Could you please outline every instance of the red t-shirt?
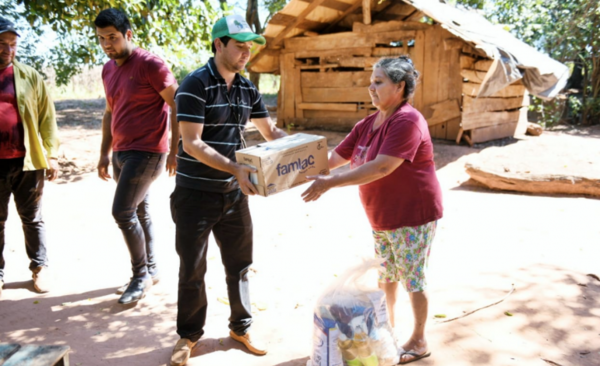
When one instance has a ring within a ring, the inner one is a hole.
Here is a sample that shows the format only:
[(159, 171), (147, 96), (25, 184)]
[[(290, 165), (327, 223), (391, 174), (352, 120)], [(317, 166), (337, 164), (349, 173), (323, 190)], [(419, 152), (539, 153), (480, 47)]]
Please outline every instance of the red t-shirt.
[(156, 56), (140, 48), (136, 48), (123, 65), (117, 66), (116, 62), (112, 60), (105, 64), (102, 73), (107, 101), (112, 110), (112, 121), (111, 128), (113, 140), (113, 151), (121, 151), (136, 150), (159, 153), (163, 153), (169, 151), (168, 140), (168, 106), (159, 93), (177, 81), (163, 60)]
[(0, 159), (11, 159), (24, 157), (26, 153), (26, 149), (24, 145), (24, 128), (19, 114), (16, 93), (14, 78), (14, 69), (12, 65), (0, 71)]
[(360, 197), (373, 230), (393, 230), (401, 227), (422, 225), (441, 218), (443, 210), (441, 189), (436, 175), (433, 157), (433, 147), (427, 123), (423, 116), (409, 104), (407, 102), (374, 131), (371, 131), (378, 112), (359, 122), (335, 150), (343, 159), (350, 160), (351, 170), (373, 160), (380, 154), (405, 159), (397, 169), (387, 176), (370, 183), (359, 186)]

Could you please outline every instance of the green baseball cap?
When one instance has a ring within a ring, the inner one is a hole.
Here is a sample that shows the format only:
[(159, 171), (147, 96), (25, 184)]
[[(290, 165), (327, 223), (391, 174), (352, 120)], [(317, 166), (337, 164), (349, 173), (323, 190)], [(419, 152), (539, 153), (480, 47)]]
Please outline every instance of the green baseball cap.
[(217, 38), (227, 36), (241, 42), (245, 42), (252, 41), (260, 45), (265, 45), (266, 41), (264, 37), (253, 32), (244, 18), (239, 15), (231, 15), (219, 19), (212, 28), (212, 37), (213, 41)]

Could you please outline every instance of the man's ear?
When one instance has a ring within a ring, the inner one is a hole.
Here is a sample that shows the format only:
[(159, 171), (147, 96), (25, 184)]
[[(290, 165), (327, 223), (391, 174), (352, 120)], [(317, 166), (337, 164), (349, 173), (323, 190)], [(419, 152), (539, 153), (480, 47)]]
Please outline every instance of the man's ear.
[(130, 29), (126, 31), (125, 37), (127, 41), (131, 41), (133, 36), (132, 29), (131, 31)]
[(217, 51), (218, 52), (222, 51), (223, 44), (221, 40), (218, 38), (217, 37), (214, 41), (215, 48)]

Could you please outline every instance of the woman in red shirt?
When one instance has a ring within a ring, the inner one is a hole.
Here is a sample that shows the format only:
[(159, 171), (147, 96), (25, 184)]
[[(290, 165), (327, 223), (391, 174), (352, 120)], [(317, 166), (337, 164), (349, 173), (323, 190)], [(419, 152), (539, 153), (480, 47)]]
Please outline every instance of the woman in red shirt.
[(381, 59), (374, 67), (369, 88), (371, 99), (378, 111), (357, 123), (348, 136), (338, 145), (329, 158), (329, 168), (333, 169), (350, 163), (351, 170), (341, 173), (308, 177), (315, 181), (302, 195), (307, 202), (316, 200), (331, 188), (352, 185), (359, 185), (360, 198), (373, 230), (376, 255), (383, 260), (379, 278), (379, 286), (386, 294), (391, 324), (395, 323), (394, 309), (399, 281), (409, 294), (415, 319), (413, 333), (401, 349), (400, 364), (409, 363), (430, 355), (424, 333), (428, 310), (425, 273), (427, 267), (431, 244), (435, 234), (437, 220), (442, 217), (442, 197), (433, 159), (433, 147), (426, 119), (407, 102), (414, 92), (418, 75), (409, 57), (402, 56), (394, 59)]

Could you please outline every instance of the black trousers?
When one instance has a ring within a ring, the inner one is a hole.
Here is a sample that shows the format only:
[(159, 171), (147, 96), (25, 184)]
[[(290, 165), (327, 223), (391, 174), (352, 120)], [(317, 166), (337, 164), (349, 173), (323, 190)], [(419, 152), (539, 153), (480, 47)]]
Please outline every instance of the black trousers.
[(8, 207), (11, 194), (13, 195), (17, 210), (21, 220), (24, 233), (26, 252), (30, 260), (30, 270), (47, 264), (45, 227), (42, 218), (41, 206), (44, 183), (44, 170), (23, 171), (23, 158), (16, 159), (0, 159), (0, 280), (3, 281), (5, 264), (3, 253), (5, 245), (5, 225), (8, 215)]
[(177, 332), (181, 337), (196, 341), (203, 335), (207, 311), (206, 287), (204, 279), (207, 268), (207, 247), (209, 235), (212, 232), (219, 247), (225, 271), (231, 314), (229, 320), (229, 328), (237, 334), (242, 335), (248, 331), (252, 322), (248, 277), (248, 271), (252, 263), (252, 222), (248, 204), (248, 198), (239, 189), (228, 193), (218, 193), (195, 190), (177, 186), (171, 196), (171, 213), (176, 226), (176, 249), (180, 259), (178, 298)]
[(149, 199), (148, 193), (152, 182), (159, 176), (164, 169), (166, 160), (166, 154), (140, 151), (119, 151), (113, 153), (112, 157), (114, 178), (117, 183), (112, 210), (112, 214), (122, 233), (131, 257), (133, 277), (144, 277), (148, 273), (153, 276), (157, 274), (156, 261), (154, 255), (154, 233), (148, 205)]

